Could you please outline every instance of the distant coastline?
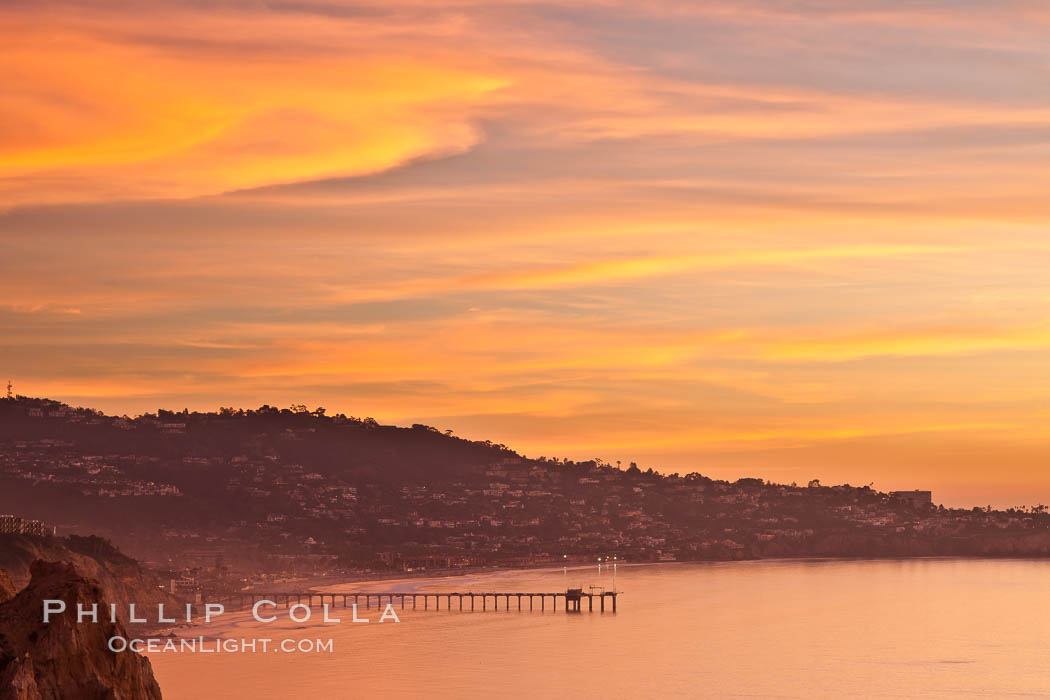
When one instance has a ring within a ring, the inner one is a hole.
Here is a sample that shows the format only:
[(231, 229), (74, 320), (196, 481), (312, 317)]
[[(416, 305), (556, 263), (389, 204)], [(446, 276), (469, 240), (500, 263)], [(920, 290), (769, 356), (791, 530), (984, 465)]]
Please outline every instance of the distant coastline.
[(46, 399), (17, 396), (0, 400), (0, 513), (7, 512), (12, 528), (100, 534), (149, 567), (171, 595), (187, 599), (252, 590), (329, 585), (333, 580), (403, 580), (585, 565), (598, 559), (628, 562), (743, 561), (778, 559), (1050, 556), (1050, 514), (1044, 505), (996, 510), (989, 507), (949, 508), (936, 504), (929, 490), (881, 492), (868, 485), (782, 484), (755, 477), (721, 481), (696, 472), (665, 474), (636, 465), (525, 456), (502, 444), (462, 439), (423, 424), (403, 428), (302, 406), (196, 412), (163, 410), (135, 417), (112, 416)]

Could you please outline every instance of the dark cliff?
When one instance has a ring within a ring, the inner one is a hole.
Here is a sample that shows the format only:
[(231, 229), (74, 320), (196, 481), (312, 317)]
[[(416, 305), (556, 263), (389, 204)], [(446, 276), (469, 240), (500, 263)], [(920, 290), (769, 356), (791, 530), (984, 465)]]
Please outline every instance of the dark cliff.
[(134, 559), (126, 556), (102, 538), (73, 536), (62, 538), (22, 535), (0, 534), (0, 568), (8, 574), (17, 590), (29, 583), (31, 566), (36, 560), (61, 561), (73, 565), (78, 572), (98, 582), (107, 601), (118, 605), (118, 615), (126, 622), (128, 603), (135, 603), (139, 616), (156, 617), (157, 603), (164, 603), (168, 610), (174, 609), (178, 601), (159, 587), (159, 582), (140, 567)]
[(11, 578), (4, 570), (0, 569), (0, 603), (6, 602), (15, 596), (17, 592), (17, 588)]
[[(114, 653), (108, 649), (108, 640), (114, 636), (127, 636), (122, 624), (104, 621), (77, 623), (75, 611), (78, 603), (89, 606), (97, 603), (99, 611), (108, 610), (108, 605), (97, 582), (82, 576), (68, 563), (36, 561), (31, 566), (29, 585), (12, 599), (0, 605), (0, 700), (160, 700), (162, 696), (147, 658), (128, 651)], [(42, 612), (44, 599), (65, 600), (68, 612), (52, 616), (50, 623), (44, 624)]]

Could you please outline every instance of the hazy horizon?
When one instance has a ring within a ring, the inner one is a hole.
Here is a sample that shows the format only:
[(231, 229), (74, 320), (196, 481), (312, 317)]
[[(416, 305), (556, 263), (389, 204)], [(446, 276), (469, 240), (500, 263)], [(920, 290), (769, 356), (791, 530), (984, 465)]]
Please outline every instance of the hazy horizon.
[(535, 455), (631, 461), (666, 472), (699, 471), (707, 475), (929, 489), (945, 504), (1009, 506), (1049, 501), (1050, 249), (1046, 159), (1050, 142), (1050, 9), (1038, 2), (851, 2), (760, 0), (732, 3), (516, 2), (226, 2), (210, 9), (188, 0), (105, 2), (7, 3), (0, 7), (0, 124), (0, 369), (19, 392), (118, 413), (302, 403), (401, 425), (424, 423)]

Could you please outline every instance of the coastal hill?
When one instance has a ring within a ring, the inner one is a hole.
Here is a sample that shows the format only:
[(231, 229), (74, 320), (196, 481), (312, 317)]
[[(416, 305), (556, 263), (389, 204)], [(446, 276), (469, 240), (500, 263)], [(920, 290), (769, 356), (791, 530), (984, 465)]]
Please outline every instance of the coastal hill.
[(698, 473), (664, 475), (632, 464), (626, 469), (593, 460), (579, 462), (523, 456), (503, 445), (466, 440), (425, 425), (398, 427), (302, 406), (209, 412), (165, 411), (135, 417), (112, 416), (43, 399), (19, 397), (0, 402), (0, 511), (48, 521), (64, 532), (97, 532), (191, 586), (207, 576), (226, 577), (238, 571), (319, 572), (336, 569), (380, 571), (491, 565), (516, 566), (617, 556), (631, 561), (736, 559), (783, 556), (1050, 555), (1050, 517), (1043, 506), (1003, 511), (946, 509), (931, 503), (928, 492), (882, 493), (866, 486), (770, 483), (761, 479), (715, 480)]

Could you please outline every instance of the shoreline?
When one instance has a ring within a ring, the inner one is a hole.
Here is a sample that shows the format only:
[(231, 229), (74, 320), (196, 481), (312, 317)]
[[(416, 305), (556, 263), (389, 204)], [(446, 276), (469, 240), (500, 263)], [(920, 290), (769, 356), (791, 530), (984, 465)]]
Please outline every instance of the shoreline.
[[(341, 586), (356, 583), (368, 585), (384, 582), (396, 583), (415, 580), (464, 578), (489, 573), (517, 572), (551, 570), (561, 570), (566, 567), (548, 563), (529, 566), (502, 567), (498, 565), (449, 569), (435, 569), (406, 572), (380, 572), (327, 576), (311, 576), (284, 582), (278, 586), (288, 582), (303, 587), (304, 592), (337, 585)], [(237, 592), (246, 594), (265, 589), (274, 590), (275, 586), (271, 584), (262, 584)], [(582, 564), (577, 561), (566, 565), (569, 570), (589, 568), (596, 564)], [(640, 565), (678, 563), (683, 562), (622, 562), (621, 565)]]
[[(295, 589), (304, 593), (344, 593), (331, 589), (358, 585), (360, 592), (375, 592), (377, 584), (389, 584), (395, 587), (412, 586), (406, 593), (426, 585), (447, 582), (457, 579), (473, 579), (486, 575), (511, 575), (521, 573), (537, 573), (547, 571), (579, 571), (597, 568), (595, 564), (577, 564), (568, 567), (545, 564), (528, 567), (474, 567), (462, 569), (422, 571), (414, 572), (389, 572), (357, 575), (304, 577), (295, 581)], [(620, 562), (618, 566), (631, 568), (657, 566), (712, 565), (807, 562), (818, 563), (846, 562), (919, 561), (957, 560), (962, 561), (989, 560), (1050, 561), (1050, 557), (1034, 556), (955, 555), (831, 556), (800, 555), (741, 559), (706, 559), (675, 561)], [(266, 592), (258, 587), (234, 593), (248, 594)]]
[[(576, 571), (597, 568), (595, 563), (581, 564), (577, 562), (567, 567), (547, 564), (525, 567), (474, 567), (466, 569), (438, 570), (414, 572), (390, 572), (381, 574), (363, 575), (341, 577), (308, 577), (303, 579), (304, 592), (328, 592), (331, 587), (358, 584), (369, 587), (379, 583), (386, 583), (435, 582), (474, 577), (485, 574), (506, 574), (563, 570)], [(808, 562), (913, 561), (956, 560), (964, 561), (987, 560), (1050, 561), (1050, 556), (1014, 555), (967, 555), (946, 554), (942, 555), (890, 555), (882, 556), (860, 555), (853, 556), (835, 555), (796, 555), (739, 559), (705, 559), (664, 561), (618, 562), (619, 567), (736, 564)], [(242, 591), (248, 595), (252, 590)]]
[[(560, 566), (547, 563), (528, 566), (502, 567), (498, 565), (457, 569), (438, 569), (407, 572), (383, 572), (322, 576), (311, 576), (294, 579), (277, 584), (262, 584), (238, 591), (232, 591), (231, 595), (267, 592), (282, 588), (304, 592), (329, 593), (331, 588), (360, 584), (364, 593), (364, 588), (372, 588), (379, 583), (400, 584), (415, 583), (419, 585), (462, 578), (466, 579), (488, 574), (506, 574), (563, 570), (576, 571), (596, 568), (596, 563), (582, 564), (578, 561), (567, 566)], [(904, 561), (953, 560), (1013, 560), (1050, 561), (1050, 556), (1016, 555), (963, 555), (959, 554), (929, 555), (898, 555), (881, 556), (861, 555), (795, 555), (733, 559), (706, 559), (663, 561), (618, 562), (620, 567), (630, 567), (674, 565), (700, 565), (793, 562)]]

